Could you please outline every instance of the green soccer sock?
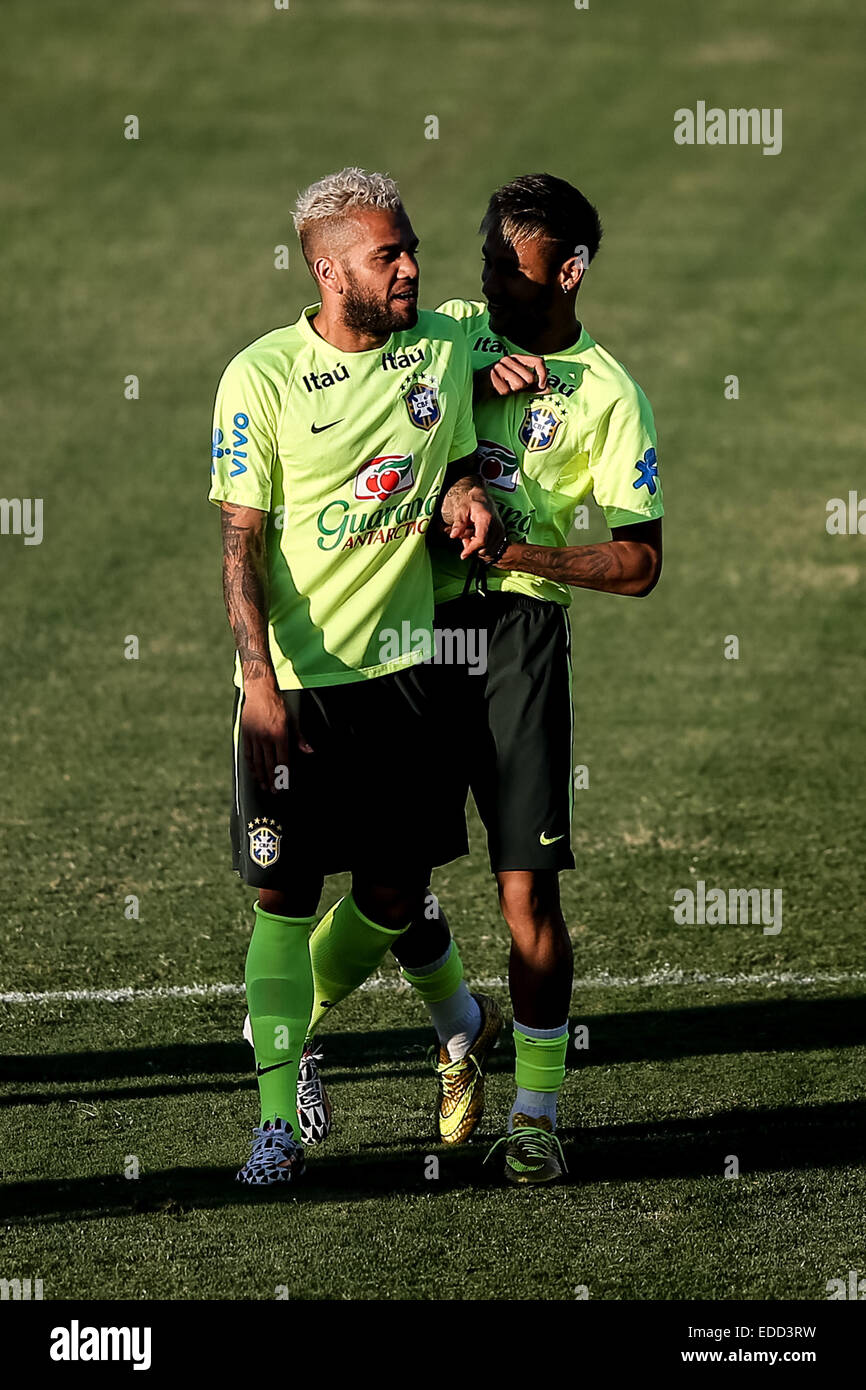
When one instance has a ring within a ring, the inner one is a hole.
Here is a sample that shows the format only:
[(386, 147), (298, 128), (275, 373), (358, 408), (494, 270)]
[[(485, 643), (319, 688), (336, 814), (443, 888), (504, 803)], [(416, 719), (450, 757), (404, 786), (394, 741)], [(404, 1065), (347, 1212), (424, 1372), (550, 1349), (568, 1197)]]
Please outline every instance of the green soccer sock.
[(314, 1003), (309, 1031), (312, 1036), (321, 1020), (329, 1010), (350, 994), (370, 976), (406, 928), (393, 930), (374, 923), (359, 910), (350, 892), (330, 909), (317, 924), (310, 940), (310, 949), (314, 987)]
[(467, 1054), (478, 1035), (483, 1022), (480, 1006), (463, 981), (463, 967), (456, 942), (452, 939), (444, 956), (429, 966), (413, 969), (402, 968), (403, 975), (426, 1005), (441, 1046), (446, 1049), (451, 1060), (455, 1062)]
[(515, 1079), (519, 1089), (540, 1092), (557, 1092), (563, 1084), (565, 1073), (565, 1062), (569, 1038), (567, 1022), (556, 1030), (557, 1036), (538, 1036), (542, 1032), (553, 1033), (555, 1030), (525, 1030), (515, 1020), (514, 1035), (516, 1055)]
[(435, 1004), (447, 999), (457, 991), (463, 979), (463, 966), (456, 943), (453, 938), (442, 961), (435, 969), (428, 968), (415, 971), (402, 967), (402, 974), (422, 1000), (429, 1005)]
[(514, 1021), (514, 1033), (516, 1056), (515, 1078), (517, 1083), (516, 1097), (509, 1116), (508, 1133), (512, 1133), (518, 1114), (531, 1119), (545, 1116), (555, 1131), (557, 1120), (557, 1096), (565, 1076), (565, 1061), (568, 1043), (568, 1022), (554, 1029), (533, 1029)]
[(313, 981), (310, 954), (310, 932), (316, 918), (288, 918), (269, 913), (256, 904), (256, 920), (246, 960), (245, 983), (254, 1044), (263, 1125), (278, 1116), (292, 1126), (296, 1139), (300, 1134), (297, 1111), (297, 1090), (298, 1070), (313, 1005)]

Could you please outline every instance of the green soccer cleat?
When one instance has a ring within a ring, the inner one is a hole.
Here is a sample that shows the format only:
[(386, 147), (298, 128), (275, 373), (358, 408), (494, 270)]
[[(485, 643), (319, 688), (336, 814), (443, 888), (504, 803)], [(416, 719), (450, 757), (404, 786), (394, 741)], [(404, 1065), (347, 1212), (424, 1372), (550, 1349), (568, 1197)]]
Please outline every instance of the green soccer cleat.
[(508, 1181), (517, 1185), (541, 1185), (558, 1182), (567, 1171), (562, 1147), (547, 1116), (529, 1117), (517, 1112), (514, 1117), (514, 1128), (512, 1133), (501, 1138), (495, 1143), (485, 1158), (485, 1163), (501, 1145), (505, 1144), (504, 1175)]
[(466, 1055), (457, 1061), (451, 1061), (446, 1048), (440, 1046), (436, 1075), (438, 1087), (437, 1124), (441, 1142), (448, 1145), (462, 1144), (467, 1141), (482, 1118), (484, 1107), (484, 1081), (483, 1068), (489, 1054), (496, 1045), (503, 1025), (503, 1015), (496, 1001), (484, 995), (473, 995), (481, 1010), (481, 1025), (478, 1035)]

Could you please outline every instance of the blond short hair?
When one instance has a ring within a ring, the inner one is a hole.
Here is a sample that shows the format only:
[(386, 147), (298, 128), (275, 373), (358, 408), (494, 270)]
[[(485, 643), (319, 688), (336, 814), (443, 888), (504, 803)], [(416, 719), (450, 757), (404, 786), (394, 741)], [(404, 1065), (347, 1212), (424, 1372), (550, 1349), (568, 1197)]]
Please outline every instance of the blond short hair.
[(356, 167), (348, 167), (313, 183), (299, 194), (292, 215), (295, 228), (308, 264), (312, 263), (314, 247), (320, 246), (326, 234), (332, 239), (341, 241), (352, 210), (368, 208), (396, 211), (403, 207), (397, 183), (387, 175), (378, 172), (370, 173)]

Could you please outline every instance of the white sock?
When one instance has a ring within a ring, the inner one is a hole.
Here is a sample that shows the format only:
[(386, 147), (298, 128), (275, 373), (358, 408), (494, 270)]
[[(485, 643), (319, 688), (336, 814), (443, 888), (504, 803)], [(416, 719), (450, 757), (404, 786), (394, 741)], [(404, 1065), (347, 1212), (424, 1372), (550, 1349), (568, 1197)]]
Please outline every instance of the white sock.
[(556, 1129), (557, 1115), (557, 1092), (541, 1092), (518, 1087), (515, 1100), (509, 1116), (508, 1130), (509, 1134), (514, 1130), (514, 1116), (519, 1113), (530, 1118), (537, 1118), (543, 1115), (550, 1120), (552, 1128)]
[[(556, 1129), (558, 1092), (544, 1092), (528, 1089), (518, 1086), (516, 1097), (509, 1116), (508, 1133), (514, 1130), (514, 1116), (519, 1113), (531, 1118), (546, 1116), (550, 1121), (552, 1128)], [(565, 1024), (549, 1029), (535, 1029), (519, 1023), (515, 1019), (514, 1028), (525, 1036), (543, 1039), (549, 1039), (561, 1037), (568, 1032), (568, 1020)]]
[[(468, 990), (465, 981), (461, 980), (457, 990), (445, 1000), (426, 1004), (442, 1048), (446, 1048), (451, 1061), (459, 1060), (466, 1055), (480, 1031), (482, 1020), (479, 1005)], [(437, 961), (423, 967), (412, 967), (412, 974), (421, 976), (433, 973), (445, 964), (452, 948), (450, 942), (448, 949)]]

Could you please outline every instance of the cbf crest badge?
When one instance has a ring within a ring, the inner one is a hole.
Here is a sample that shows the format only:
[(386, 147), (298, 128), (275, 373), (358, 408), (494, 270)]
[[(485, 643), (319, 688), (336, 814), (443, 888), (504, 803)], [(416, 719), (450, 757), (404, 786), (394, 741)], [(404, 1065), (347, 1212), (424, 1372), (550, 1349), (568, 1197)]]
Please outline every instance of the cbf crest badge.
[(250, 858), (260, 868), (267, 869), (277, 862), (280, 854), (282, 833), (282, 827), (276, 821), (259, 817), (248, 823), (248, 837)]
[(406, 391), (404, 398), (412, 424), (423, 430), (429, 431), (437, 424), (441, 417), (441, 409), (438, 397), (438, 381), (434, 379), (430, 381), (418, 380)]
[(551, 447), (561, 426), (564, 422), (564, 415), (561, 409), (551, 401), (537, 400), (525, 408), (522, 422), (518, 432), (518, 438), (527, 450), (533, 452), (546, 450)]

